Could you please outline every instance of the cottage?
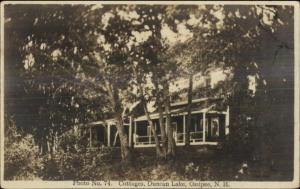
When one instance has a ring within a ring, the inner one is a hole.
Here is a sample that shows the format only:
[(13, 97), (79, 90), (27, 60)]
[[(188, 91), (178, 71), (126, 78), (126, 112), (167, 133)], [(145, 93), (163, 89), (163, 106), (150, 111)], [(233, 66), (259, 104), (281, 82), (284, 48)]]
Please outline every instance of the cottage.
[[(215, 99), (203, 98), (201, 99), (197, 99), (192, 101), (192, 119), (190, 127), (190, 144), (193, 145), (209, 144), (214, 145), (219, 141), (224, 139), (225, 135), (229, 134), (229, 107), (224, 111), (216, 110), (217, 103), (222, 99)], [(187, 126), (187, 101), (171, 104), (171, 122), (173, 129), (173, 134), (175, 141), (177, 145), (184, 145), (186, 135), (185, 131)], [(148, 123), (145, 115), (135, 118), (134, 121), (133, 142), (135, 147), (146, 147), (155, 145), (154, 140), (153, 134), (150, 127)], [(158, 112), (153, 112), (150, 116), (156, 128), (156, 132), (160, 138), (159, 117)]]
[[(192, 119), (190, 127), (190, 145), (215, 145), (225, 137), (229, 132), (229, 107), (223, 107), (219, 104), (223, 100), (220, 98), (200, 98), (192, 101)], [(155, 146), (154, 137), (145, 115), (135, 116), (131, 116), (124, 118), (124, 124), (129, 140), (129, 145), (137, 148), (140, 147), (151, 147)], [(109, 120), (101, 121), (88, 124), (90, 135), (90, 147), (98, 147), (99, 145), (112, 146), (119, 146), (120, 144), (118, 133), (115, 124), (116, 126), (115, 120), (111, 119)], [(185, 131), (187, 126), (187, 101), (182, 101), (171, 104), (171, 122), (173, 129), (173, 135), (177, 146), (184, 145), (186, 135)], [(161, 137), (160, 133), (159, 116), (158, 111), (153, 111), (150, 116), (156, 128), (156, 132), (159, 138)], [(164, 122), (166, 116), (164, 113)]]

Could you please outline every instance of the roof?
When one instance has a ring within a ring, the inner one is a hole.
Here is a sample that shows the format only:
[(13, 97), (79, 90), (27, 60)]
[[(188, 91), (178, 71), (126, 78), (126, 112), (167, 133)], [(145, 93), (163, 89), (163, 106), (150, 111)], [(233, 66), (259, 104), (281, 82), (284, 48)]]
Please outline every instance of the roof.
[[(217, 103), (215, 103), (216, 100), (220, 100), (220, 98), (199, 98), (201, 99), (196, 99), (192, 101), (192, 114), (199, 113), (207, 113), (205, 112), (214, 113), (226, 113), (222, 111), (217, 111), (213, 109), (217, 106)], [(182, 115), (187, 114), (187, 106), (183, 106), (188, 104), (188, 102), (186, 101), (181, 101), (183, 102), (172, 103), (171, 106), (171, 114), (174, 115)], [(150, 114), (151, 119), (157, 119), (159, 118), (159, 114), (157, 110), (155, 112), (151, 113)], [(137, 117), (133, 120), (138, 121), (143, 121), (147, 120), (146, 114), (141, 116)], [(209, 103), (204, 104), (202, 103), (210, 100), (214, 101)], [(164, 112), (164, 116), (166, 115)]]
[[(180, 101), (182, 102), (171, 103), (171, 106), (176, 106), (188, 104), (188, 101)], [(201, 98), (192, 100), (192, 103), (196, 103), (205, 101), (209, 99), (208, 97), (204, 98)]]
[[(223, 113), (225, 112), (213, 110), (216, 105), (217, 105), (217, 101), (221, 100), (221, 98), (212, 98), (204, 97), (206, 98), (201, 98), (192, 100), (192, 114), (197, 113), (202, 113), (206, 112), (213, 113)], [(187, 107), (188, 101), (183, 101), (179, 102), (171, 103), (171, 114), (174, 115), (182, 115), (187, 114)], [(99, 125), (114, 125), (116, 122), (116, 120), (112, 118), (113, 119), (109, 119), (102, 121), (97, 121), (86, 124), (84, 125), (87, 127)], [(155, 112), (150, 113), (150, 115), (151, 119), (157, 119), (159, 118), (159, 114), (157, 110), (153, 111)], [(146, 115), (142, 115), (137, 117), (133, 120), (138, 121), (146, 121), (147, 119)], [(135, 103), (130, 107), (132, 108), (136, 107), (139, 103)], [(166, 115), (164, 112), (164, 116)]]
[(104, 125), (108, 125), (106, 124), (111, 125), (115, 124), (116, 120), (114, 119), (108, 119), (104, 121), (97, 121), (85, 124), (85, 126), (89, 127), (89, 126)]

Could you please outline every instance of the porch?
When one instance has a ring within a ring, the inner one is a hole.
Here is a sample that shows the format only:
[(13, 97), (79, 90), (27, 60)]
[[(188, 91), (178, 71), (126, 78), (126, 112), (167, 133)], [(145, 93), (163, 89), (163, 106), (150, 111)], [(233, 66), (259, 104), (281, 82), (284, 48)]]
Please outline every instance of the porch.
[[(88, 130), (89, 135), (88, 140), (89, 143), (88, 148), (92, 149), (94, 148), (98, 148), (102, 146), (113, 147), (119, 147), (120, 145), (120, 140), (116, 125), (117, 124), (115, 120), (113, 119), (109, 119), (109, 120), (93, 122), (85, 126), (89, 129)], [(132, 143), (132, 132), (129, 132), (133, 129), (132, 128), (131, 118), (127, 119), (124, 119), (123, 122), (125, 131), (129, 139), (129, 144)]]
[[(225, 112), (211, 111), (204, 110), (200, 111), (192, 111), (192, 118), (190, 128), (190, 145), (216, 145), (219, 141), (224, 139), (225, 135), (226, 135), (230, 132), (228, 127), (229, 123), (229, 109)], [(153, 134), (149, 125), (145, 117), (139, 117), (134, 120), (134, 124), (133, 141), (134, 147), (151, 147), (155, 146), (155, 142)], [(172, 126), (173, 130), (173, 136), (175, 140), (177, 146), (182, 146), (185, 144), (185, 140), (187, 136), (186, 132), (187, 122), (187, 112), (177, 114), (172, 114), (171, 121)], [(152, 114), (151, 118), (155, 126), (156, 134), (161, 142), (161, 135), (159, 122), (159, 118), (158, 114)], [(168, 132), (167, 127), (165, 132)], [(164, 123), (166, 120), (164, 116)]]
[[(229, 132), (229, 106), (227, 106), (227, 110), (221, 111), (214, 110), (215, 104), (211, 103), (210, 107), (202, 103), (208, 100), (206, 99), (197, 99), (193, 101), (193, 105), (191, 123), (189, 130), (190, 130), (190, 136), (189, 140), (191, 145), (217, 145), (219, 141), (222, 141)], [(146, 116), (143, 115), (135, 118), (132, 116), (124, 117), (123, 123), (128, 139), (129, 146), (134, 147), (151, 147), (155, 146), (155, 140)], [(113, 119), (109, 119), (109, 120), (94, 122), (87, 125), (89, 128), (89, 147), (91, 148), (98, 147), (102, 145), (112, 147), (120, 146), (120, 140), (116, 125), (116, 121)], [(182, 146), (185, 144), (185, 140), (187, 136), (186, 132), (187, 122), (186, 102), (180, 102), (171, 104), (171, 125), (173, 129), (173, 136), (177, 146)], [(161, 141), (161, 130), (159, 122), (159, 116), (158, 111), (151, 113), (150, 117), (155, 127), (155, 131), (160, 141)], [(166, 116), (164, 113), (163, 118), (163, 122), (166, 123)], [(165, 132), (168, 132), (167, 127)]]

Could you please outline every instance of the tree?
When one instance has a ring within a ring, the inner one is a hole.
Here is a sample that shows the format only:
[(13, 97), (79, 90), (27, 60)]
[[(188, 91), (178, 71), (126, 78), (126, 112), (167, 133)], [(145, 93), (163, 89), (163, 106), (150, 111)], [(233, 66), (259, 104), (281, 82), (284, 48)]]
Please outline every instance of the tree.
[[(10, 20), (7, 24), (6, 32), (14, 34), (13, 39), (18, 43), (10, 49), (10, 45), (7, 44), (8, 49), (14, 54), (7, 53), (7, 60), (12, 64), (7, 64), (10, 71), (10, 66), (17, 66), (21, 77), (30, 77), (30, 79), (25, 87), (25, 94), (32, 97), (32, 92), (37, 91), (43, 95), (46, 102), (38, 102), (32, 106), (37, 113), (32, 115), (42, 116), (41, 121), (47, 121), (43, 124), (37, 121), (37, 132), (36, 136), (40, 137), (42, 133), (52, 137), (56, 135), (44, 129), (55, 126), (63, 130), (60, 126), (64, 125), (70, 127), (77, 123), (89, 122), (89, 121), (107, 117), (111, 108), (114, 116), (119, 124), (117, 126), (121, 141), (123, 159), (130, 159), (130, 155), (127, 138), (124, 129), (122, 117), (122, 105), (119, 92), (128, 86), (119, 81), (128, 81), (124, 78), (115, 80), (117, 76), (121, 77), (126, 76), (122, 66), (114, 59), (123, 55), (116, 53), (117, 49), (112, 48), (105, 52), (106, 47), (116, 41), (115, 36), (111, 35), (111, 31), (120, 32), (125, 26), (121, 24), (121, 29), (113, 26), (114, 22), (107, 21), (99, 24), (112, 10), (108, 7), (103, 9), (95, 9), (90, 6), (75, 6), (67, 5), (59, 6), (55, 5), (51, 6), (34, 6), (18, 5), (17, 11), (13, 11), (14, 5), (9, 5), (6, 17)], [(44, 77), (46, 73), (50, 79), (46, 79), (44, 83), (40, 82), (39, 78)], [(50, 104), (50, 119), (45, 113)], [(65, 114), (65, 108), (77, 114)], [(17, 104), (20, 106), (13, 111), (17, 109), (22, 110), (25, 108), (23, 104)], [(101, 41), (101, 35), (105, 35), (107, 42)], [(93, 105), (89, 104), (92, 100), (99, 101)], [(18, 58), (15, 62), (12, 61), (16, 54)], [(22, 126), (29, 126), (33, 124), (26, 123)], [(49, 34), (49, 27), (54, 31)], [(101, 29), (111, 27), (106, 31)], [(101, 15), (102, 11), (108, 13)], [(26, 99), (25, 104), (30, 103)], [(63, 120), (68, 121), (67, 125)], [(74, 19), (74, 23), (69, 21)], [(91, 117), (87, 116), (90, 112)], [(117, 17), (115, 21), (119, 21)], [(23, 88), (23, 85), (18, 86)], [(101, 55), (105, 57), (98, 57)], [(34, 121), (37, 119), (30, 119)]]
[[(193, 7), (188, 9), (189, 13), (188, 17), (184, 21), (183, 23), (193, 36), (186, 41), (180, 42), (173, 47), (172, 51), (174, 51), (171, 57), (175, 58), (178, 63), (180, 75), (184, 77), (188, 78), (189, 82), (187, 92), (187, 98), (188, 103), (187, 108), (187, 118), (185, 144), (187, 146), (189, 146), (190, 140), (190, 131), (189, 131), (191, 124), (192, 117), (191, 113), (193, 93), (193, 82), (195, 74), (200, 74), (204, 77), (206, 76), (209, 69), (218, 66), (222, 65), (222, 60), (214, 55), (218, 54), (221, 50), (219, 47), (218, 39), (216, 35), (220, 32), (222, 20), (215, 15), (221, 10), (216, 6), (199, 6), (197, 7)], [(204, 93), (203, 96), (207, 96)], [(205, 90), (202, 91), (205, 93)]]
[[(78, 68), (78, 64), (70, 63), (76, 61), (77, 57), (73, 56), (73, 61), (64, 55), (73, 53), (72, 44), (75, 40), (75, 35), (69, 36), (69, 30), (73, 23), (67, 23), (68, 19), (74, 20), (78, 15), (69, 13), (71, 6), (49, 6), (13, 5), (5, 5), (5, 16), (7, 20), (5, 27), (6, 33), (12, 35), (6, 35), (5, 64), (7, 86), (5, 91), (6, 95), (6, 110), (10, 113), (15, 114), (17, 126), (21, 127), (30, 133), (34, 134), (36, 141), (39, 143), (41, 154), (47, 151), (52, 152), (54, 147), (55, 137), (59, 135), (74, 125), (101, 118), (102, 114), (97, 105), (103, 103), (97, 95), (90, 99), (91, 93), (86, 92), (87, 85), (74, 78), (75, 73)], [(82, 7), (77, 7), (78, 11), (86, 9)], [(95, 100), (93, 104), (88, 103), (89, 100)], [(67, 109), (68, 114), (64, 113)]]
[[(154, 92), (153, 96), (157, 102), (157, 108), (159, 112), (159, 118), (161, 129), (163, 147), (162, 148), (165, 153), (171, 156), (175, 157), (175, 143), (173, 137), (173, 129), (171, 125), (171, 116), (170, 103), (174, 95), (169, 92), (169, 85), (180, 76), (184, 76), (188, 75), (190, 81), (188, 98), (189, 106), (188, 126), (191, 124), (191, 106), (193, 85), (192, 81), (194, 74), (201, 71), (204, 72), (212, 64), (217, 64), (221, 61), (214, 59), (214, 51), (218, 50), (217, 42), (214, 41), (214, 36), (217, 32), (219, 28), (216, 26), (217, 20), (205, 6), (178, 6), (172, 6), (162, 7), (165, 9), (154, 9), (153, 13), (148, 15), (149, 18), (161, 16), (158, 22), (156, 19), (154, 23), (147, 23), (152, 34), (148, 41), (147, 45), (151, 47), (148, 52), (152, 57), (149, 62), (150, 71), (154, 88), (153, 92)], [(173, 40), (173, 44), (169, 41), (168, 37), (163, 36), (163, 30), (168, 30), (167, 35), (184, 35), (179, 39)], [(166, 126), (168, 131), (166, 134), (163, 121), (163, 108), (165, 108), (166, 115)], [(185, 139), (189, 139), (188, 135)]]
[[(271, 164), (277, 159), (271, 153), (285, 149), (291, 149), (292, 141), (287, 140), (293, 136), (293, 123), (282, 120), (292, 120), (293, 94), (293, 79), (294, 75), (293, 70), (293, 35), (286, 35), (286, 33), (293, 34), (293, 6), (224, 6), (223, 9), (225, 17), (224, 22), (224, 28), (220, 33), (226, 44), (224, 50), (224, 59), (225, 65), (232, 68), (234, 88), (233, 92), (229, 98), (231, 106), (231, 123), (243, 123), (248, 126), (247, 119), (252, 119), (254, 124), (252, 125), (251, 132), (254, 155), (254, 159), (259, 159), (264, 165)], [(249, 78), (254, 78), (254, 90), (250, 90)], [(237, 130), (240, 125), (232, 125), (232, 131)], [(279, 133), (287, 133), (285, 137), (279, 135)], [(289, 152), (288, 159), (293, 156)], [(263, 175), (268, 171), (262, 170)], [(278, 74), (279, 71), (285, 74)], [(283, 116), (273, 116), (279, 114)], [(284, 55), (280, 53), (284, 51)], [(273, 159), (273, 161), (268, 160)]]
[[(145, 113), (155, 139), (157, 155), (160, 157), (166, 157), (168, 149), (167, 142), (174, 143), (169, 145), (171, 150), (175, 144), (174, 142), (172, 128), (168, 129), (170, 134), (168, 140), (166, 133), (165, 124), (163, 121), (163, 102), (168, 102), (165, 106), (167, 112), (170, 112), (170, 100), (164, 101), (172, 96), (169, 93), (169, 82), (173, 81), (177, 74), (175, 74), (177, 65), (175, 61), (169, 61), (170, 57), (167, 50), (169, 45), (163, 41), (165, 40), (162, 36), (162, 30), (170, 25), (174, 28), (184, 20), (187, 16), (180, 17), (184, 11), (180, 9), (188, 10), (192, 7), (160, 6), (156, 5), (154, 6), (137, 6), (134, 11), (134, 15), (139, 15), (136, 20), (131, 19), (131, 22), (135, 22), (136, 27), (132, 32), (131, 40), (128, 41), (130, 55), (129, 60), (134, 74), (139, 95), (139, 99), (143, 105)], [(147, 103), (155, 99), (160, 116), (160, 125), (162, 144), (162, 150), (160, 147), (160, 142), (157, 135), (147, 107)], [(167, 117), (169, 127), (171, 127), (170, 120), (170, 113)], [(133, 12), (127, 12), (127, 18)], [(172, 151), (172, 156), (176, 155)], [(175, 23), (176, 21), (180, 23)]]

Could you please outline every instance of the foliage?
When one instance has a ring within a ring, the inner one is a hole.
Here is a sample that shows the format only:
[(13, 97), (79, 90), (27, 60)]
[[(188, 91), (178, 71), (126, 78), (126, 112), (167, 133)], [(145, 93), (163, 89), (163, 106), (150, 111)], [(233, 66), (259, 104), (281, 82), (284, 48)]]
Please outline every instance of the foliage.
[(5, 147), (4, 152), (4, 168), (5, 172), (4, 176), (5, 180), (17, 180), (28, 179), (33, 180), (38, 179), (37, 174), (38, 176), (38, 169), (40, 165), (41, 161), (38, 155), (38, 148), (35, 144), (32, 136), (28, 134), (23, 133), (18, 130), (12, 118), (6, 116), (5, 131), (5, 136), (4, 143)]
[[(12, 83), (8, 83), (5, 92), (9, 97), (6, 102), (6, 111), (10, 114), (14, 114), (17, 126), (32, 134), (39, 144), (40, 148), (48, 141), (53, 146), (54, 136), (59, 135), (79, 123), (83, 123), (103, 117), (102, 111), (104, 108), (103, 98), (99, 98), (98, 90), (94, 91), (87, 90), (92, 87), (88, 81), (77, 80), (78, 74), (83, 74), (78, 63), (84, 51), (75, 45), (78, 43), (78, 33), (70, 32), (75, 30), (83, 23), (76, 22), (68, 24), (68, 20), (77, 20), (80, 16), (75, 12), (87, 10), (88, 7), (80, 6), (76, 7), (70, 6), (47, 6), (25, 5), (20, 8), (16, 8), (11, 5), (5, 5), (6, 13), (5, 17), (11, 20), (5, 24), (5, 32), (13, 35), (6, 35), (6, 42), (13, 42), (4, 44), (6, 47), (5, 60), (10, 63), (5, 65), (6, 71), (7, 82), (13, 81)], [(67, 10), (74, 9), (78, 10), (72, 13)]]
[(246, 160), (251, 160), (255, 147), (255, 139), (256, 139), (253, 135), (257, 132), (253, 129), (257, 129), (258, 128), (254, 128), (253, 121), (247, 120), (247, 118), (240, 116), (238, 117), (240, 118), (235, 120), (239, 121), (233, 125), (233, 124), (229, 126), (229, 129), (233, 132), (230, 132), (228, 136), (226, 136), (224, 141), (220, 141), (219, 145), (220, 153), (223, 153), (229, 155), (227, 156), (232, 156), (244, 158)]
[(61, 150), (50, 156), (46, 155), (43, 159), (43, 165), (41, 171), (41, 178), (48, 180), (90, 180), (101, 179), (101, 168), (109, 163), (112, 159), (112, 149), (108, 148), (100, 148), (102, 149), (90, 150), (81, 150), (73, 151), (69, 150), (65, 151)]
[[(226, 49), (229, 56), (225, 58), (235, 58), (225, 64), (233, 67), (233, 89), (229, 99), (229, 103), (232, 107), (231, 111), (232, 115), (231, 120), (236, 126), (232, 125), (232, 130), (247, 127), (249, 118), (252, 121), (251, 128), (245, 131), (243, 136), (250, 135), (256, 139), (251, 141), (251, 144), (255, 143), (254, 146), (265, 146), (270, 149), (263, 150), (259, 147), (253, 150), (258, 150), (262, 154), (272, 151), (279, 145), (283, 145), (283, 141), (276, 144), (272, 142), (280, 140), (279, 132), (290, 133), (293, 125), (284, 121), (291, 120), (292, 113), (293, 85), (293, 46), (293, 30), (293, 19), (286, 19), (292, 17), (293, 12), (292, 7), (278, 6), (251, 6), (241, 8), (224, 6), (226, 18), (225, 23), (227, 23), (225, 29), (219, 35), (226, 35), (227, 44), (232, 44), (230, 48)], [(250, 75), (255, 76), (256, 82), (256, 91), (250, 92), (248, 78)], [(286, 116), (279, 117), (273, 115), (278, 115), (278, 111), (282, 111)], [(241, 16), (233, 16), (235, 11), (239, 12)], [(283, 30), (290, 34), (289, 36), (282, 33)], [(292, 147), (284, 142), (287, 148)], [(237, 36), (239, 40), (230, 37)], [(278, 74), (281, 70), (283, 74)], [(230, 52), (236, 52), (231, 55)]]
[(58, 149), (60, 149), (66, 151), (68, 149), (72, 151), (76, 150), (77, 149), (84, 149), (88, 148), (89, 144), (89, 130), (85, 128), (81, 128), (80, 126), (77, 126), (72, 129), (66, 132), (59, 136), (58, 141)]
[(199, 170), (199, 166), (195, 166), (193, 162), (190, 163), (185, 166), (185, 173), (186, 177), (191, 179), (193, 178), (195, 174), (197, 174)]
[[(43, 156), (40, 154), (37, 146), (34, 141), (32, 136), (18, 131), (12, 118), (6, 118), (7, 124), (6, 122), (5, 145), (4, 163), (5, 173), (5, 180), (41, 180), (39, 179), (48, 180), (70, 180), (74, 179), (87, 180), (92, 180), (97, 178), (101, 179), (98, 172), (93, 171), (107, 164), (113, 159), (113, 150), (109, 148), (105, 148), (90, 150), (83, 149), (85, 150), (77, 150), (74, 148), (58, 148), (61, 149), (52, 154), (47, 154)], [(69, 140), (68, 145), (72, 144)]]
[[(25, 133), (32, 134), (40, 149), (48, 144), (54, 145), (55, 137), (72, 128), (75, 124), (113, 117), (120, 121), (118, 130), (122, 132), (121, 118), (126, 104), (134, 102), (142, 96), (147, 101), (160, 100), (156, 105), (169, 99), (170, 95), (170, 84), (179, 76), (200, 71), (205, 72), (210, 65), (217, 65), (230, 72), (231, 80), (220, 84), (215, 90), (207, 89), (195, 91), (198, 96), (210, 95), (221, 95), (225, 98), (224, 103), (230, 105), (230, 133), (223, 147), (229, 152), (243, 151), (254, 156), (260, 153), (260, 159), (267, 160), (283, 151), (281, 158), (291, 160), (293, 156), (293, 135), (294, 73), (293, 6), (254, 6), (226, 5), (222, 6), (208, 5), (195, 6), (137, 5), (105, 5), (96, 7), (79, 5), (5, 5), (5, 53), (5, 78), (6, 113), (15, 117), (17, 129), (23, 129)], [(76, 134), (70, 133), (61, 144), (67, 152), (59, 152), (58, 159), (62, 158), (68, 161), (60, 167), (67, 167), (70, 174), (74, 171), (72, 163), (83, 161), (81, 156), (69, 157), (66, 145), (76, 139)], [(22, 141), (25, 152), (32, 144), (31, 139), (25, 135), (16, 141)], [(255, 90), (250, 89), (249, 76), (255, 79)], [(57, 170), (63, 178), (69, 173), (64, 173), (57, 163)], [(182, 31), (188, 33), (190, 40), (184, 40)], [(57, 160), (51, 156), (51, 161), (44, 160), (55, 165)], [(18, 151), (14, 151), (9, 155), (16, 156)], [(170, 35), (177, 39), (172, 42)], [(168, 37), (162, 32), (167, 30)], [(137, 90), (137, 83), (142, 86)], [(17, 145), (7, 143), (15, 148)], [(156, 86), (151, 88), (151, 84)]]

